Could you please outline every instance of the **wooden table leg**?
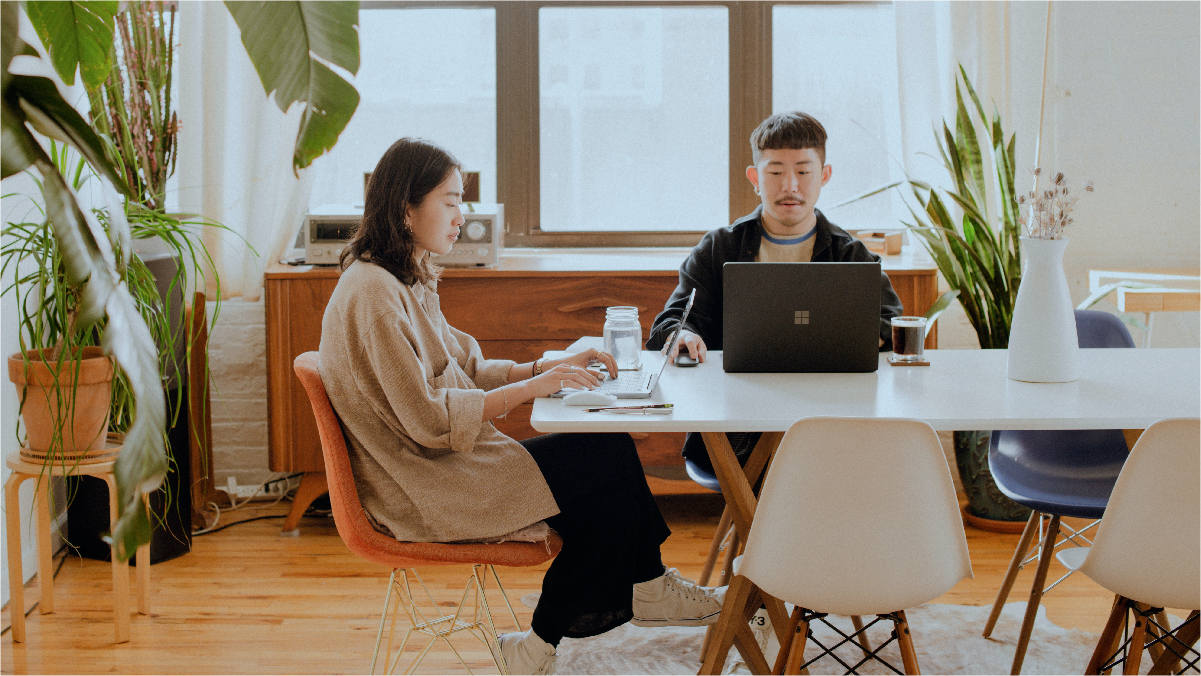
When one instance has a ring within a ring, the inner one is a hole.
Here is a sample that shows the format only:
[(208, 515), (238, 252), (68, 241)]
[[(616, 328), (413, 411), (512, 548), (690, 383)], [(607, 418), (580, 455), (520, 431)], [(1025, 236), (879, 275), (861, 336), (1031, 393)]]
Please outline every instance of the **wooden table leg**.
[(281, 530), (284, 533), (288, 533), (296, 529), (300, 519), (311, 503), (319, 496), (328, 492), (326, 472), (305, 472), (302, 477), (293, 504)]
[[(130, 637), (129, 580), (128, 562), (121, 562), (114, 552), (111, 557), (114, 603), (115, 643), (129, 642)], [(115, 528), (118, 518), (118, 496), (115, 475), (110, 473), (103, 477), (109, 487), (110, 529)]]
[(10, 613), (13, 642), (24, 643), (26, 639), (25, 630), (25, 611), (23, 570), (22, 565), (19, 490), (20, 484), (28, 477), (15, 472), (10, 475), (5, 485), (8, 570), (10, 593)]
[(731, 509), (731, 518), (741, 539), (745, 542), (757, 505), (757, 500), (724, 432), (704, 432), (702, 435), (726, 503)]

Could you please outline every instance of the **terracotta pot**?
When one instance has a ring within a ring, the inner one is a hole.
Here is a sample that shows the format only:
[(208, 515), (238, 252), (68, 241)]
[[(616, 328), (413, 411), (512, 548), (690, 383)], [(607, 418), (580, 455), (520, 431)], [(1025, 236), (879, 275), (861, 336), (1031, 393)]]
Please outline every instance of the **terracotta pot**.
[(26, 447), (38, 457), (78, 458), (91, 453), (103, 452), (106, 443), (114, 366), (99, 346), (83, 348), (83, 360), (65, 360), (56, 375), (54, 368), (58, 366), (55, 360), (46, 361), (50, 349), (26, 352), (29, 362), (25, 363), (21, 353), (10, 356), (8, 360), (9, 379), (17, 386), (19, 396), (24, 399), (20, 413), (23, 419), (27, 436)]

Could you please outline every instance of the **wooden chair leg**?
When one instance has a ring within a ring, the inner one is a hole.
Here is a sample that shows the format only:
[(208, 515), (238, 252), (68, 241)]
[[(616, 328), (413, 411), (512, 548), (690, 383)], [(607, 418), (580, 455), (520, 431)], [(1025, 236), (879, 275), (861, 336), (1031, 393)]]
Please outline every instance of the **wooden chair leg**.
[(1123, 674), (1137, 676), (1139, 671), (1146, 638), (1146, 629), (1148, 621), (1143, 613), (1147, 607), (1142, 604), (1135, 603), (1133, 609), (1134, 628), (1132, 632), (1126, 658), (1123, 667)]
[[(794, 647), (798, 628), (802, 623), (803, 609), (799, 607), (794, 607), (794, 611), (790, 615), (787, 627), (785, 632), (789, 639), (781, 642), (780, 650), (777, 654), (775, 662), (773, 666), (772, 673), (776, 675), (784, 674), (789, 657)], [(803, 645), (801, 649), (803, 653)]]
[(1174, 674), (1179, 667), (1180, 655), (1184, 655), (1189, 648), (1201, 638), (1201, 621), (1198, 610), (1193, 610), (1183, 624), (1176, 629), (1174, 636), (1169, 636), (1166, 640), (1170, 649), (1165, 649), (1152, 665), (1149, 674)]
[(722, 513), (701, 573), (698, 579), (699, 586), (708, 586), (722, 544), (726, 539), (730, 529), (731, 521), (730, 509), (727, 505)]
[(1014, 659), (1011, 670), (1011, 674), (1020, 674), (1026, 651), (1042, 596), (1050, 562), (1054, 555), (1053, 551), (1058, 536), (1060, 520), (1059, 515), (1053, 515), (1048, 525), (1029, 599), (1018, 640)]
[(1164, 650), (1162, 640), (1164, 635), (1158, 627), (1170, 627), (1165, 612), (1161, 610), (1154, 615), (1155, 622), (1148, 622), (1147, 627), (1147, 632), (1153, 641), (1147, 648), (1153, 663), (1160, 658)]
[(323, 472), (307, 472), (303, 475), (291, 508), (281, 529), (281, 534), (290, 534), (296, 529), (300, 519), (311, 503), (323, 494), (328, 492), (327, 473)]
[(1100, 673), (1100, 668), (1114, 652), (1120, 636), (1121, 628), (1125, 616), (1127, 599), (1116, 594), (1110, 614), (1102, 631), (1096, 647), (1084, 671), (1085, 675), (1096, 675)]
[[(801, 666), (805, 664), (804, 655), (809, 629), (809, 622), (804, 618), (807, 611), (799, 607), (794, 610), (794, 619), (792, 623), (791, 640), (787, 643), (788, 649), (785, 651), (782, 645), (781, 653), (777, 660), (777, 674), (802, 674)], [(803, 672), (808, 673), (807, 668)]]
[(735, 560), (740, 553), (742, 543), (740, 535), (735, 529), (727, 546), (726, 555), (721, 575), (717, 586), (724, 586), (729, 584), (734, 575), (733, 570)]
[[(869, 657), (872, 649), (871, 644), (866, 634), (867, 633), (861, 633), (858, 640), (865, 657)], [(861, 616), (855, 615), (850, 617), (856, 634), (863, 631), (864, 625)]]
[(1022, 563), (1027, 554), (1032, 540), (1037, 531), (1038, 522), (1040, 518), (1040, 514), (1036, 509), (1031, 515), (1022, 533), (1000, 588), (993, 607), (983, 632), (984, 637), (990, 637), (1004, 605), (1011, 591)]
[(894, 623), (898, 638), (898, 643), (902, 658), (904, 669), (906, 674), (920, 674), (920, 671), (908, 623), (905, 615), (903, 611), (898, 611), (896, 614), (899, 619)]
[(747, 610), (752, 596), (758, 598), (756, 587), (747, 578), (737, 575), (731, 583), (723, 604), (723, 608), (715, 627), (713, 638), (703, 653), (703, 662), (699, 674), (720, 674), (728, 653), (734, 642), (735, 633), (740, 625), (749, 633)]

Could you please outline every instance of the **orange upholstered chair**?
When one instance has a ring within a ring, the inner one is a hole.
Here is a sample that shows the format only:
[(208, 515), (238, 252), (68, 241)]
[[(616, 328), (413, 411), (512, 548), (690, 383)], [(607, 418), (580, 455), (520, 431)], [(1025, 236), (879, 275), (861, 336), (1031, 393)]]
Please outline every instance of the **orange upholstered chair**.
[[(325, 462), (331, 504), (337, 531), (350, 550), (360, 557), (392, 568), (371, 667), (374, 674), (385, 625), (390, 613), (392, 617), (385, 657), (386, 673), (392, 673), (413, 633), (427, 638), (408, 671), (412, 671), (438, 640), (444, 641), (466, 669), (466, 664), (447, 638), (452, 632), (469, 631), (488, 647), (500, 672), (507, 675), (507, 667), (495, 640), (496, 631), (485, 594), (487, 576), (490, 572), (517, 628), (521, 627), (495, 570), (496, 565), (516, 567), (537, 565), (552, 559), (562, 547), (562, 539), (554, 532), (543, 542), (508, 542), (497, 544), (457, 544), (402, 542), (378, 532), (369, 523), (355, 487), (344, 435), (320, 377), (318, 352), (305, 352), (295, 359), (294, 370), (307, 392), (317, 421)], [(414, 568), (470, 563), (472, 571), (457, 607), (449, 614), (435, 602)], [(410, 626), (394, 657), (390, 659), (394, 630), (401, 607), (409, 617)], [(429, 609), (422, 609), (414, 599), (409, 577), (410, 572), (428, 601)], [(474, 608), (464, 613), (469, 594), (473, 596)]]

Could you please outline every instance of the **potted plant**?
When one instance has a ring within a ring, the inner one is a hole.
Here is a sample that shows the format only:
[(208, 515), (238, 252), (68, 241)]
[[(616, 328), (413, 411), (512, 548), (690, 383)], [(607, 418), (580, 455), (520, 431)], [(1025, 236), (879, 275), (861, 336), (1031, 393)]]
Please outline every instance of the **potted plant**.
[[(44, 233), (52, 239), (57, 263), (48, 267), (78, 297), (71, 320), (59, 327), (65, 343), (89, 332), (111, 358), (130, 395), (125, 406), (130, 422), (116, 466), (119, 517), (111, 535), (114, 556), (126, 561), (140, 545), (150, 540), (150, 522), (141, 506), (142, 496), (161, 486), (167, 467), (162, 439), (167, 417), (156, 345), (131, 291), (132, 231), (123, 205), (113, 198), (97, 219), (80, 208), (61, 163), (57, 165), (33, 131), (68, 144), (80, 153), (86, 166), (131, 203), (141, 205), (142, 195), (130, 185), (109, 153), (112, 147), (66, 102), (50, 79), (13, 73), (9, 68), (16, 55), (39, 56), (18, 34), (19, 3), (2, 2), (3, 128), (2, 177), (29, 169), (36, 170), (44, 203)], [(318, 61), (313, 55), (356, 73), (358, 66), (357, 3), (228, 3), (243, 34), (243, 41), (266, 89), (284, 111), (295, 101), (307, 106), (294, 153), (294, 165), (300, 169), (333, 145), (358, 103), (355, 88)], [(54, 67), (66, 83), (73, 83), (77, 67), (88, 86), (96, 87), (110, 74), (114, 20), (120, 5), (109, 2), (27, 2), (22, 4), (40, 33)], [(45, 260), (48, 247), (33, 255)]]
[[(956, 81), (956, 113), (953, 130), (944, 120), (938, 142), (941, 160), (954, 186), (948, 190), (911, 178), (872, 190), (851, 200), (861, 199), (906, 185), (908, 192), (902, 192), (913, 219), (903, 225), (925, 245), (951, 290), (935, 304), (941, 308), (956, 295), (976, 333), (982, 349), (1007, 349), (1011, 323), (1021, 275), (1020, 217), (1014, 166), (1015, 137), (1011, 134), (1006, 139), (999, 113), (994, 109), (991, 118), (987, 115), (962, 65)], [(958, 469), (968, 501), (968, 521), (1025, 522), (1030, 510), (1006, 498), (993, 483), (987, 461), (990, 431), (955, 431), (953, 436)]]

